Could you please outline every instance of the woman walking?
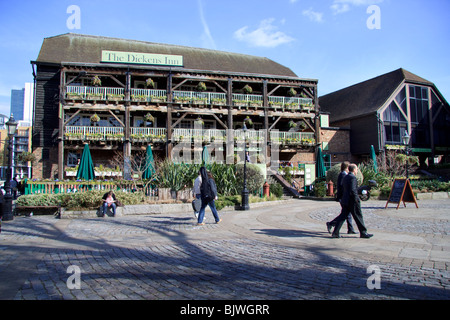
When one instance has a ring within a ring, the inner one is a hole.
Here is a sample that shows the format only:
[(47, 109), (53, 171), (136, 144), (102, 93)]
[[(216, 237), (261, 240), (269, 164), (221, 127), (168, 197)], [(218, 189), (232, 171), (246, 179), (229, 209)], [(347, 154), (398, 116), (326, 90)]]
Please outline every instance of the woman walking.
[(217, 197), (217, 188), (213, 177), (211, 173), (207, 171), (205, 167), (200, 167), (201, 183), (200, 188), (202, 204), (199, 212), (197, 225), (204, 225), (203, 221), (205, 213), (206, 206), (209, 206), (213, 214), (216, 223), (220, 223), (222, 221), (219, 217), (218, 213), (215, 206), (215, 200)]

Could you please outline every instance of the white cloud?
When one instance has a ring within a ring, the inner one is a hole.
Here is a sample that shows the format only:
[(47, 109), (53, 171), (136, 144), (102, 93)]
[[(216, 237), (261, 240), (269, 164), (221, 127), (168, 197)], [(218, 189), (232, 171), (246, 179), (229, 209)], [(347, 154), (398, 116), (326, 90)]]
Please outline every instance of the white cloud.
[(384, 1), (385, 0), (334, 0), (332, 5), (330, 7), (334, 15), (344, 13), (350, 10), (352, 6), (367, 6), (380, 3)]
[(260, 22), (260, 24), (258, 28), (252, 31), (248, 31), (248, 25), (234, 32), (234, 38), (240, 41), (245, 42), (251, 46), (260, 47), (271, 47), (271, 48), (294, 41), (295, 39), (287, 35), (283, 32), (279, 31), (277, 27), (272, 24), (276, 19), (270, 18), (271, 19), (266, 19)]
[(323, 22), (323, 13), (313, 11), (313, 9), (312, 8), (308, 8), (310, 9), (304, 10), (303, 9), (302, 14), (307, 17), (312, 21), (319, 22)]

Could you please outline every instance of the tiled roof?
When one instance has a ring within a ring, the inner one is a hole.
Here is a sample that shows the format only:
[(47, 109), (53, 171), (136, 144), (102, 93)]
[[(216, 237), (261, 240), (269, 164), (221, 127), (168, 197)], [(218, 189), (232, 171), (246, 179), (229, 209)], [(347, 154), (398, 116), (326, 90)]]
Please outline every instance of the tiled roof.
[(413, 83), (427, 85), (432, 85), (434, 84), (406, 70), (401, 68), (396, 70), (374, 78), (348, 87), (320, 97), (319, 102), (321, 111), (330, 113), (330, 122), (335, 122), (366, 115), (376, 112), (380, 108), (381, 108), (397, 88), (401, 84), (405, 81), (409, 83)]
[(296, 74), (288, 68), (267, 58), (241, 54), (198, 48), (131, 40), (68, 33), (66, 34), (45, 38), (38, 57), (36, 61), (41, 62), (60, 64), (64, 62), (95, 64), (100, 64), (102, 50), (161, 54), (172, 55), (182, 55), (185, 69), (204, 71), (216, 71), (240, 74), (250, 74), (267, 75), (298, 78)]

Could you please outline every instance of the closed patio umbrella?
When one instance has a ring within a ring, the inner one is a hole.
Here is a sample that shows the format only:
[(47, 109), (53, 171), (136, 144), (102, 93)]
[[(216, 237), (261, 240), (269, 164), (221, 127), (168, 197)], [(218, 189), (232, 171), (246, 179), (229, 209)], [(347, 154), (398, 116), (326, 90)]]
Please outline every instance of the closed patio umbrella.
[(88, 144), (85, 144), (85, 146), (83, 150), (81, 158), (76, 177), (78, 179), (82, 179), (87, 181), (95, 179), (94, 166), (89, 148)]
[(375, 152), (374, 147), (375, 146), (371, 145), (371, 150), (370, 157), (373, 163), (373, 169), (376, 174), (378, 171), (376, 156)]
[(151, 145), (148, 145), (146, 151), (146, 155), (145, 170), (143, 175), (143, 179), (151, 179), (155, 172), (154, 163), (154, 159), (152, 150)]
[(325, 178), (326, 174), (325, 166), (324, 162), (321, 148), (318, 148), (316, 158), (316, 178), (318, 179)]
[(202, 153), (202, 166), (206, 166), (208, 165), (210, 160), (209, 155), (209, 154), (207, 146), (204, 146)]

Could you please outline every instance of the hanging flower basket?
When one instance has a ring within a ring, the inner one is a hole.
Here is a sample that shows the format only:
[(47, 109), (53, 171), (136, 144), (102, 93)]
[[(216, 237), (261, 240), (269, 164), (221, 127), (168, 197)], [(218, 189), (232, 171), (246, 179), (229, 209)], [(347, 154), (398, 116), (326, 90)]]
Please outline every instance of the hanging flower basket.
[(19, 161), (24, 162), (29, 162), (27, 161), (34, 162), (36, 160), (36, 156), (31, 152), (22, 152), (18, 157)]
[(147, 78), (146, 81), (146, 83), (147, 87), (152, 88), (154, 88), (154, 82), (151, 78)]
[(289, 120), (289, 127), (292, 128), (296, 128), (297, 127), (297, 123), (291, 120), (290, 122)]
[(254, 125), (253, 124), (253, 122), (249, 116), (248, 116), (244, 119), (244, 123), (250, 126)]
[(291, 97), (293, 97), (297, 95), (297, 91), (293, 88), (290, 88), (289, 92), (288, 90), (288, 95)]
[(145, 121), (150, 122), (154, 122), (154, 117), (149, 113), (147, 113), (144, 117)]
[(200, 91), (206, 91), (207, 88), (205, 83), (203, 82), (199, 82), (197, 86), (197, 90)]
[(200, 125), (204, 125), (204, 123), (203, 119), (199, 117), (199, 119), (198, 117), (195, 121), (195, 124)]
[(253, 90), (251, 86), (247, 85), (245, 85), (243, 89), (244, 93), (247, 94), (252, 94)]
[(98, 76), (94, 76), (92, 79), (92, 84), (95, 86), (101, 86), (102, 84), (101, 80)]
[(100, 121), (100, 117), (96, 114), (95, 114), (91, 116), (90, 121), (94, 123), (98, 122)]

